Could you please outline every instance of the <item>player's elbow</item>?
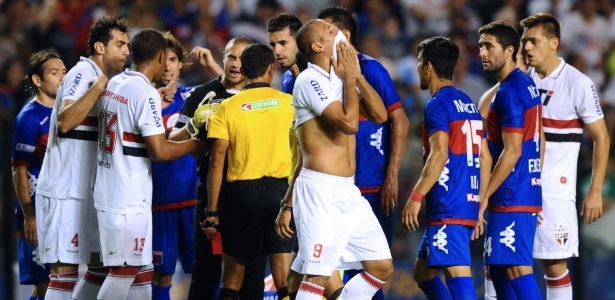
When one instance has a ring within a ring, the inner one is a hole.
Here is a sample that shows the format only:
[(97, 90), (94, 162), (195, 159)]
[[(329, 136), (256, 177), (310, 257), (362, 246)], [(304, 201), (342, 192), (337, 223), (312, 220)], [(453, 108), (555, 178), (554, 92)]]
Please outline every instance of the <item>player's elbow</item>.
[(77, 126), (74, 126), (64, 118), (62, 118), (59, 114), (58, 119), (57, 128), (59, 132), (63, 134), (68, 132), (76, 127)]
[(358, 123), (359, 122), (344, 122), (340, 128), (339, 128), (344, 134), (349, 135), (353, 135), (357, 133), (359, 128)]

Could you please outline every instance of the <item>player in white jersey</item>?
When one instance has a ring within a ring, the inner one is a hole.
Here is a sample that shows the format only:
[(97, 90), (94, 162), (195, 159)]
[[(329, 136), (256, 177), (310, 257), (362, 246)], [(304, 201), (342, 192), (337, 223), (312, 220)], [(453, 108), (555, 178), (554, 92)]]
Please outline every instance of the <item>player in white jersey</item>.
[(150, 283), (153, 275), (152, 256), (152, 217), (151, 213), (152, 193), (151, 160), (174, 160), (192, 152), (197, 155), (204, 150), (204, 143), (197, 139), (180, 142), (167, 141), (161, 113), (160, 95), (151, 83), (160, 80), (166, 64), (166, 41), (161, 33), (152, 29), (143, 29), (132, 40), (132, 53), (133, 67), (112, 78), (100, 99), (99, 119), (100, 123), (99, 130), (96, 177), (94, 189), (94, 201), (98, 216), (103, 264), (110, 267), (109, 275), (105, 280), (96, 299), (142, 299), (151, 298), (151, 288)]
[(524, 55), (529, 66), (528, 73), (532, 78), (541, 93), (543, 106), (542, 114), (546, 141), (546, 147), (542, 172), (543, 206), (544, 219), (536, 231), (533, 256), (541, 261), (545, 275), (548, 300), (559, 299), (572, 299), (572, 287), (567, 265), (567, 258), (579, 255), (578, 250), (579, 243), (576, 205), (577, 163), (582, 135), (585, 126), (594, 143), (592, 176), (589, 191), (584, 200), (581, 213), (587, 225), (595, 221), (602, 216), (602, 190), (607, 165), (610, 141), (595, 86), (589, 78), (557, 56), (560, 40), (560, 24), (554, 16), (546, 13), (540, 13), (522, 20), (520, 24), (524, 29), (522, 40)]
[(38, 238), (42, 262), (51, 263), (50, 288), (45, 299), (70, 299), (74, 289), (74, 299), (91, 299), (106, 275), (106, 269), (90, 267), (81, 282), (75, 287), (79, 263), (99, 263), (99, 241), (92, 193), (95, 171), (95, 159), (98, 121), (96, 111), (92, 111), (110, 76), (122, 70), (129, 52), (126, 21), (113, 18), (102, 18), (92, 25), (88, 40), (90, 58), (83, 57), (66, 75), (58, 91), (51, 118), (48, 143), (39, 178), (36, 195), (37, 221)]

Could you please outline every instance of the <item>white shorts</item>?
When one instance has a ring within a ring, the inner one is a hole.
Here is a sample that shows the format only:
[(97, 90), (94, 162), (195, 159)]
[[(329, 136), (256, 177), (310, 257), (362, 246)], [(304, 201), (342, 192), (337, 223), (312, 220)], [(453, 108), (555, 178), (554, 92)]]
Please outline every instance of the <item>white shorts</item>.
[(564, 259), (579, 256), (578, 219), (575, 200), (567, 200), (548, 198), (543, 198), (543, 213), (544, 219), (541, 225), (537, 227), (534, 243), (533, 257), (537, 259)]
[(41, 262), (46, 263), (56, 263), (58, 262), (70, 264), (90, 263), (91, 253), (95, 253), (100, 252), (100, 243), (98, 229), (98, 223), (92, 198), (86, 199), (75, 199), (71, 198), (65, 199), (52, 198), (37, 194), (35, 197), (35, 203), (37, 223), (37, 235), (40, 252)]
[(367, 200), (363, 198), (352, 177), (345, 178), (322, 173), (303, 168), (296, 181), (293, 192), (293, 211), (298, 234), (299, 246), (299, 251), (291, 269), (302, 274), (330, 276), (337, 269), (362, 269), (361, 261), (392, 259), (385, 235)]
[(97, 210), (100, 231), (101, 249), (101, 255), (104, 266), (120, 266), (125, 264), (131, 266), (142, 266), (152, 264), (152, 216), (151, 212), (140, 214), (120, 214)]

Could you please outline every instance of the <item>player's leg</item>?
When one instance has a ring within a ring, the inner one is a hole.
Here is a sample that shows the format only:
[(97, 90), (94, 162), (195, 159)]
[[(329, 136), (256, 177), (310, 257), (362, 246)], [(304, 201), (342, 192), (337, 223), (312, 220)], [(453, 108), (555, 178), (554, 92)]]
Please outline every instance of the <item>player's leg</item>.
[[(303, 274), (301, 274), (295, 271), (291, 268), (289, 272), (288, 279), (288, 284), (289, 296), (291, 300), (295, 300), (300, 285), (303, 278)], [(298, 238), (294, 248), (293, 253), (291, 260), (291, 262), (295, 260), (297, 255), (299, 246), (298, 242)]]
[[(49, 284), (50, 264), (41, 264), (38, 249), (32, 246), (25, 240), (25, 236), (23, 234), (23, 230), (18, 230), (18, 239), (17, 241), (18, 249), (19, 283), (23, 285), (33, 285), (33, 289), (31, 295), (31, 299), (44, 298)], [(23, 228), (23, 218), (17, 216), (17, 220)], [(18, 224), (18, 229), (20, 228)]]
[[(443, 270), (446, 277), (446, 281), (451, 297), (456, 300), (463, 299), (476, 299), (477, 297), (474, 288), (471, 269), (470, 242), (474, 231), (474, 227), (459, 225), (452, 225), (445, 225), (437, 232), (444, 232), (445, 236), (440, 236), (437, 240), (443, 240), (447, 243), (441, 246), (438, 242), (435, 247), (447, 250), (446, 256), (442, 256), (441, 263), (444, 267)], [(436, 252), (435, 248), (434, 250), (429, 252)]]
[(265, 288), (265, 283), (263, 279), (265, 275), (265, 271), (267, 263), (267, 257), (261, 253), (256, 253), (254, 258), (246, 262), (244, 272), (244, 276), (240, 292), (240, 299), (245, 300), (260, 300), (263, 298), (262, 295)]
[(153, 224), (153, 230), (152, 245), (154, 261), (154, 273), (152, 283), (152, 300), (170, 300), (170, 293), (172, 278), (175, 271), (175, 266), (178, 256), (178, 246), (179, 232), (178, 223), (180, 219), (177, 215), (180, 210), (163, 210), (152, 212)]
[(420, 288), (428, 299), (452, 299), (451, 295), (438, 274), (439, 272), (439, 268), (430, 268), (428, 265), (428, 256), (429, 252), (428, 249), (430, 245), (429, 239), (430, 233), (426, 228), (417, 252), (417, 258), (414, 265), (414, 278)]
[(128, 291), (127, 299), (134, 300), (149, 300), (153, 299), (152, 288), (152, 283), (154, 272), (154, 268), (152, 264), (147, 266), (140, 266), (134, 279)]
[(324, 295), (327, 299), (332, 300), (338, 299), (342, 292), (344, 287), (344, 283), (341, 277), (344, 277), (345, 271), (335, 270), (331, 276), (325, 288)]
[(61, 300), (70, 299), (78, 277), (78, 265), (73, 264), (59, 263), (60, 262), (51, 264), (51, 268), (49, 277), (50, 279), (49, 286), (45, 298), (49, 300)]
[(493, 300), (497, 299), (496, 291), (490, 274), (488, 266), (484, 266), (484, 282), (485, 288), (484, 286), (485, 291), (485, 295), (484, 296), (485, 300)]
[(200, 182), (197, 185), (197, 193), (194, 217), (194, 248), (195, 258), (192, 265), (192, 275), (191, 282), (188, 294), (188, 300), (213, 299), (219, 288), (222, 271), (222, 254), (213, 254), (212, 245), (212, 241), (208, 239), (201, 229), (200, 222), (203, 222), (205, 218), (205, 210), (207, 206), (206, 185)]
[(567, 263), (567, 258), (575, 256), (578, 256), (578, 227), (577, 212), (574, 199), (567, 200), (547, 198), (543, 198), (543, 213), (544, 219), (541, 225), (537, 228), (534, 243), (534, 258), (539, 259), (545, 275), (546, 287), (546, 300), (563, 299), (572, 299), (573, 295), (572, 283), (569, 274)]

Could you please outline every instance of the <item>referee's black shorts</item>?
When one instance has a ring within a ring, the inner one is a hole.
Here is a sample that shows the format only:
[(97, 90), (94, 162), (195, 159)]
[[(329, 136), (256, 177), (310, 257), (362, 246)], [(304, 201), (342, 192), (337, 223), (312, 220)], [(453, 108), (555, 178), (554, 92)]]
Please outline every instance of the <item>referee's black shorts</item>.
[[(267, 255), (274, 253), (288, 253), (292, 252), (296, 237), (286, 240), (279, 237), (275, 232), (275, 222), (280, 208), (279, 204), (288, 189), (288, 178), (277, 178), (265, 177), (258, 179), (224, 183), (219, 206), (219, 218), (223, 252), (244, 263), (251, 260), (255, 255), (261, 252)], [(294, 221), (291, 221), (291, 228), (295, 231)]]

